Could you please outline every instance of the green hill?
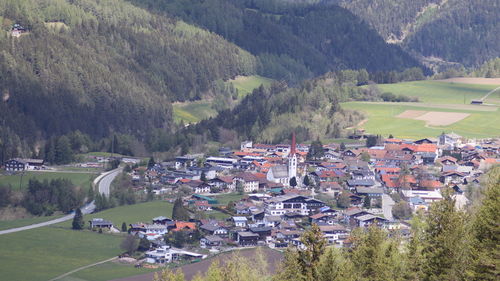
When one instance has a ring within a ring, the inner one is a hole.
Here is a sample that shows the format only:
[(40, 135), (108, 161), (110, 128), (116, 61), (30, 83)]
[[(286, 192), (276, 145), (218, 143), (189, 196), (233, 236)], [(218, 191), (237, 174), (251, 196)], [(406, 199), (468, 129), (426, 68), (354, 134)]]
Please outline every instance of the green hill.
[(171, 0), (167, 1), (157, 0), (128, 0), (131, 2), (154, 11), (161, 11), (212, 31), (222, 36), (258, 57), (259, 61), (258, 74), (265, 77), (297, 83), (303, 79), (321, 75), (329, 71), (344, 69), (366, 69), (371, 72), (378, 71), (401, 70), (420, 65), (399, 47), (385, 43), (383, 39), (366, 24), (346, 9), (333, 5), (316, 4), (312, 5), (292, 5), (276, 0), (256, 1), (234, 0)]
[[(170, 128), (173, 120), (171, 102), (199, 99), (212, 90), (214, 81), (230, 79), (239, 75), (252, 75), (256, 69), (256, 59), (252, 55), (217, 35), (165, 16), (156, 15), (122, 0), (99, 1), (95, 0), (64, 1), (60, 0), (0, 0), (0, 91), (2, 98), (0, 105), (0, 137), (2, 144), (9, 143), (18, 146), (12, 150), (26, 151), (25, 147), (49, 136), (64, 134), (78, 129), (95, 138), (106, 136), (113, 132), (125, 133), (141, 137), (152, 128)], [(28, 31), (18, 38), (9, 35), (14, 24), (19, 24)]]

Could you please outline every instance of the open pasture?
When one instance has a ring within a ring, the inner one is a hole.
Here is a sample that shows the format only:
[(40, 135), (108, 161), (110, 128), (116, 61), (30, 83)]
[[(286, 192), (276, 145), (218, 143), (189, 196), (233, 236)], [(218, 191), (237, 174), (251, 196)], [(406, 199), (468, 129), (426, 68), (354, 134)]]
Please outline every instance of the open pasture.
[[(382, 93), (383, 92), (390, 92), (396, 95), (402, 95), (410, 97), (418, 97), (420, 102), (435, 104), (455, 104), (470, 105), (472, 100), (478, 100), (492, 90), (500, 86), (500, 85), (468, 84), (439, 81), (414, 81), (412, 82), (405, 82), (393, 84), (384, 84), (378, 85)], [(499, 91), (489, 96), (485, 102), (500, 105), (498, 98), (500, 97), (500, 91)]]
[[(451, 109), (444, 106), (440, 109), (438, 106), (432, 107), (427, 107), (423, 104), (420, 108), (416, 102), (413, 106), (393, 103), (349, 102), (341, 104), (343, 108), (357, 110), (363, 112), (366, 116), (368, 121), (358, 128), (363, 128), (369, 133), (387, 136), (391, 134), (397, 137), (404, 138), (415, 139), (427, 137), (435, 137), (439, 135), (443, 132), (454, 132), (466, 137), (476, 138), (480, 138), (500, 136), (500, 113), (497, 111), (477, 111), (458, 109)], [(468, 114), (468, 116), (454, 123), (440, 126), (428, 124), (423, 120), (417, 120), (410, 116), (422, 116), (417, 113), (411, 111), (419, 111), (423, 114), (427, 112), (443, 112)], [(400, 113), (411, 118), (399, 118)]]

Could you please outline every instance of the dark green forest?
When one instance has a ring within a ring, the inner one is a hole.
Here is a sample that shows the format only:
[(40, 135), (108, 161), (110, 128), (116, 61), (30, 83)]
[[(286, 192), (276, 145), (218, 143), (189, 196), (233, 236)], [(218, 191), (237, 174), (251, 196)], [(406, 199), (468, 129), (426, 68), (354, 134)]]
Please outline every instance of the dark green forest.
[(397, 70), (418, 66), (418, 62), (397, 46), (386, 44), (383, 39), (366, 24), (347, 10), (335, 5), (287, 5), (280, 1), (216, 0), (183, 0), (128, 0), (153, 11), (161, 11), (214, 32), (257, 56), (260, 62), (258, 73), (263, 76), (295, 83), (303, 79), (318, 76), (332, 70), (353, 69), (365, 69), (371, 72)]
[[(172, 123), (171, 102), (196, 99), (210, 93), (213, 81), (256, 73), (256, 60), (252, 55), (216, 35), (163, 16), (157, 16), (120, 0), (105, 1), (79, 0), (69, 2), (65, 1), (1, 0), (0, 5), (0, 22), (2, 26), (0, 33), (0, 90), (3, 96), (0, 105), (1, 139), (3, 145), (15, 144), (18, 151), (6, 151), (9, 155), (19, 154), (23, 147), (34, 146), (34, 142), (50, 136), (66, 134), (78, 129), (94, 138), (107, 136), (114, 132), (143, 136), (152, 128), (170, 128)], [(17, 38), (9, 35), (14, 22), (21, 25), (28, 31)]]
[(436, 56), (448, 61), (459, 62), (467, 66), (477, 66), (488, 60), (499, 56), (500, 52), (500, 22), (497, 17), (500, 13), (500, 3), (496, 0), (450, 0), (434, 15), (435, 19), (424, 24), (413, 34), (408, 37), (404, 44), (407, 48), (417, 52), (425, 56)]

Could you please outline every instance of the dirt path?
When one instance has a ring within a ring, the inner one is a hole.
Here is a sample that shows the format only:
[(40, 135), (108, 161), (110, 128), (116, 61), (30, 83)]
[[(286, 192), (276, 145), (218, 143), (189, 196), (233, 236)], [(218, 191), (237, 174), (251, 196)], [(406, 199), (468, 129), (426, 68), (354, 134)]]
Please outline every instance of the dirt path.
[(363, 120), (359, 122), (356, 126), (353, 126), (346, 128), (348, 130), (361, 127), (362, 126), (369, 120), (367, 119), (363, 119)]
[(115, 257), (102, 261), (92, 264), (81, 267), (66, 273), (59, 276), (53, 279), (52, 279), (48, 281), (53, 281), (61, 279), (67, 276), (77, 272), (81, 270), (85, 269), (101, 264), (111, 261), (112, 261), (118, 258), (119, 257)]

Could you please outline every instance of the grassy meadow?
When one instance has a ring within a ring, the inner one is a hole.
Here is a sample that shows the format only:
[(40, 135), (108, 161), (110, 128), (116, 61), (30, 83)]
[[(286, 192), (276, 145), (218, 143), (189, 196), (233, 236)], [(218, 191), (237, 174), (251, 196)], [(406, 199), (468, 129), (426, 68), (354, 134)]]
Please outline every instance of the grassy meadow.
[[(479, 99), (498, 86), (490, 85), (479, 85), (432, 81), (417, 81), (392, 84), (379, 85), (381, 92), (391, 92), (396, 95), (419, 97), (420, 103), (391, 103), (349, 102), (341, 104), (343, 108), (348, 109), (358, 110), (364, 113), (368, 120), (359, 128), (364, 128), (366, 132), (386, 136), (390, 134), (402, 138), (416, 139), (426, 137), (436, 137), (443, 132), (453, 132), (466, 137), (479, 138), (500, 136), (500, 115), (497, 105), (487, 106), (470, 105), (470, 100)], [(407, 110), (431, 111), (440, 112), (457, 112), (471, 114), (464, 119), (447, 126), (428, 126), (425, 121), (406, 119), (395, 117)], [(485, 102), (495, 104), (499, 93), (493, 93)]]
[(0, 253), (0, 272), (2, 272), (2, 280), (20, 281), (31, 280), (49, 280), (73, 269), (100, 261), (105, 260), (117, 255), (121, 252), (119, 245), (122, 240), (122, 235), (115, 235), (99, 234), (86, 231), (74, 231), (72, 230), (50, 226), (0, 236), (0, 243), (2, 246)]
[[(490, 91), (500, 86), (490, 85), (479, 85), (448, 82), (434, 81), (412, 81), (393, 84), (384, 84), (378, 85), (382, 93), (383, 92), (391, 92), (397, 95), (403, 95), (411, 97), (418, 97), (420, 102), (438, 104), (464, 104), (464, 96), (465, 98), (465, 104), (470, 104), (471, 101), (480, 99)], [(500, 90), (498, 93), (494, 93), (488, 98), (487, 102), (491, 99), (500, 96)], [(499, 102), (490, 102), (496, 104), (500, 104)]]
[[(179, 102), (173, 104), (173, 116), (175, 122), (180, 122), (181, 120), (185, 123), (195, 123), (207, 118), (217, 116), (217, 111), (212, 108), (212, 100), (201, 100), (199, 101)], [(234, 79), (228, 81), (225, 83), (232, 83), (237, 90), (239, 95), (238, 98), (241, 99), (250, 93), (261, 85), (268, 86), (272, 83), (273, 80), (256, 75), (252, 76), (239, 76)]]
[(79, 271), (64, 278), (58, 279), (58, 281), (104, 281), (127, 277), (137, 275), (159, 270), (157, 269), (139, 268), (135, 268), (131, 265), (121, 264), (117, 262), (113, 261), (111, 262), (107, 262), (103, 264), (97, 265), (93, 267)]
[(36, 171), (27, 171), (22, 173), (18, 173), (11, 175), (0, 174), (0, 185), (11, 186), (15, 190), (19, 190), (26, 189), (28, 185), (30, 179), (37, 179), (41, 181), (62, 178), (68, 179), (72, 181), (74, 185), (83, 187), (88, 188), (97, 174), (90, 173), (64, 172), (58, 172)]
[(232, 83), (236, 89), (237, 89), (239, 94), (239, 98), (242, 98), (253, 91), (255, 89), (261, 86), (262, 84), (265, 88), (266, 87), (270, 86), (273, 80), (271, 79), (256, 75), (252, 75), (254, 76), (239, 76), (232, 80), (229, 80), (228, 83)]
[[(87, 230), (81, 231), (71, 231), (71, 220), (51, 226), (4, 235), (0, 235), (0, 244), (3, 248), (0, 252), (0, 271), (4, 280), (48, 280), (82, 266), (108, 259), (121, 253), (120, 244), (123, 238), (123, 234), (101, 234)], [(130, 223), (141, 222), (151, 222), (152, 217), (161, 216), (171, 216), (173, 204), (161, 201), (150, 202), (118, 207), (97, 213), (83, 216), (88, 227), (88, 220), (95, 217), (104, 218), (111, 221), (120, 229), (122, 222)], [(119, 272), (109, 272), (113, 278), (117, 278), (129, 275), (139, 274), (145, 271), (118, 265), (109, 265)], [(92, 276), (98, 275), (103, 268), (93, 267), (83, 272), (91, 280), (96, 280)], [(35, 218), (32, 222), (37, 222), (46, 218)], [(28, 221), (22, 220), (26, 226)]]
[(28, 218), (12, 220), (2, 221), (0, 221), (0, 230), (4, 230), (14, 228), (40, 223), (59, 218), (63, 216), (62, 213), (61, 215), (45, 216)]
[(212, 108), (210, 101), (205, 100), (203, 101), (198, 101), (178, 103), (173, 104), (174, 121), (179, 122), (182, 120), (186, 123), (195, 123), (207, 118), (212, 117), (217, 115), (217, 111)]

